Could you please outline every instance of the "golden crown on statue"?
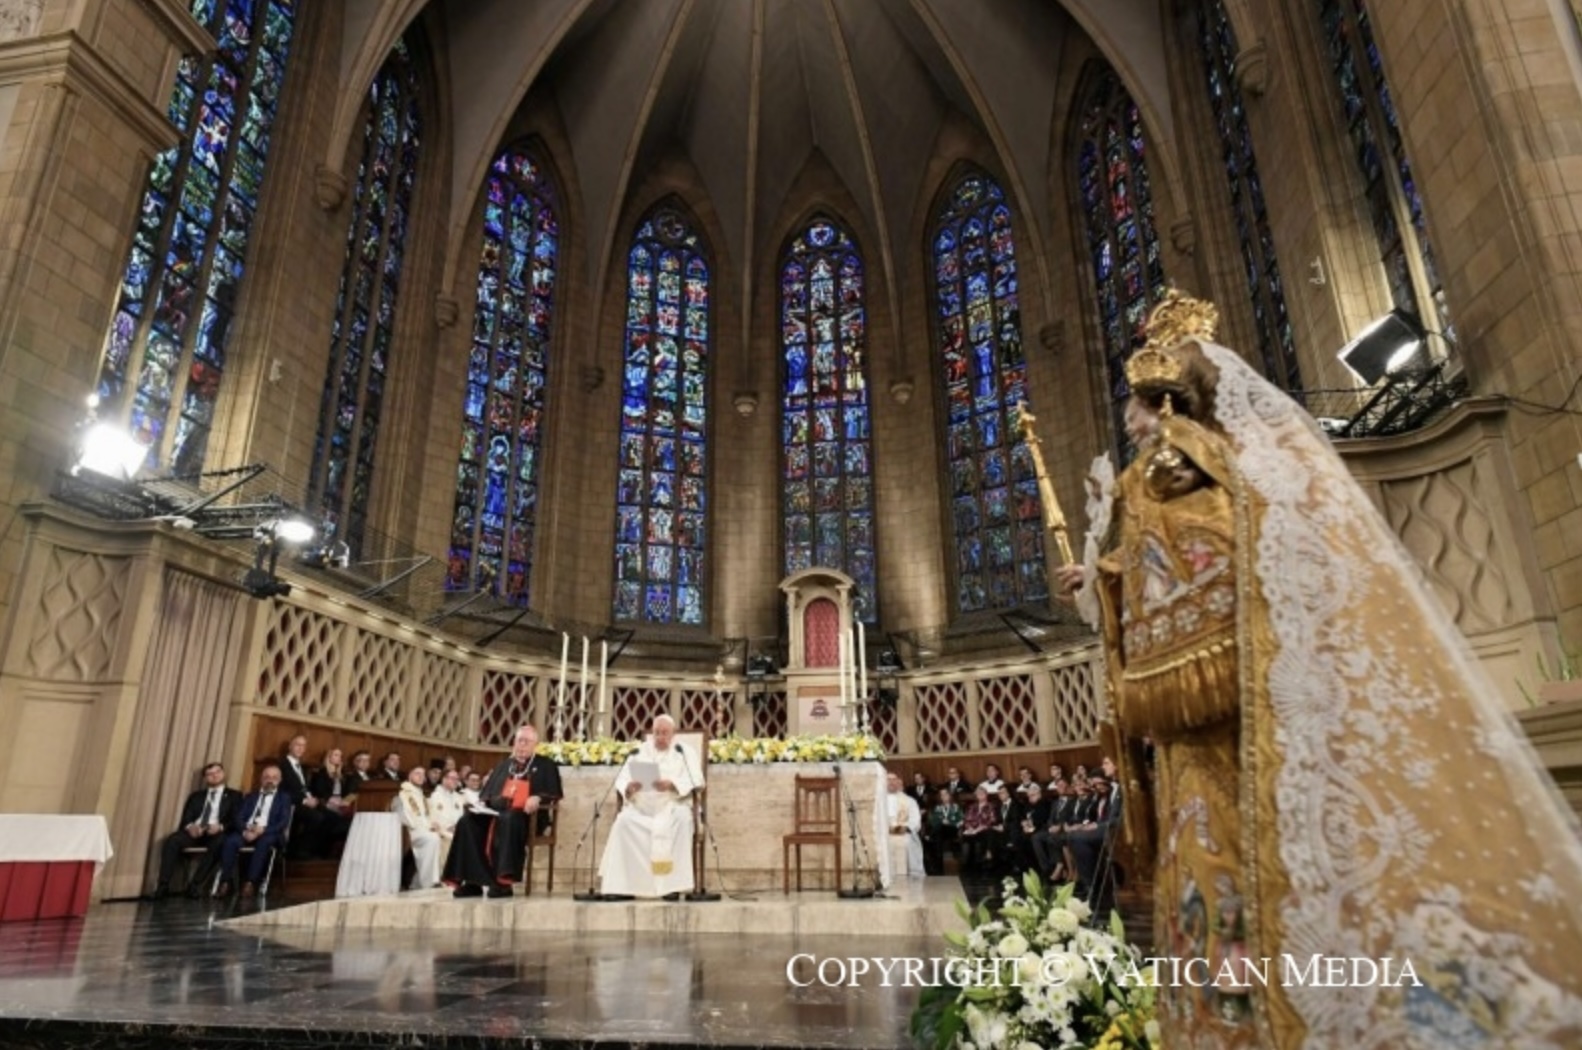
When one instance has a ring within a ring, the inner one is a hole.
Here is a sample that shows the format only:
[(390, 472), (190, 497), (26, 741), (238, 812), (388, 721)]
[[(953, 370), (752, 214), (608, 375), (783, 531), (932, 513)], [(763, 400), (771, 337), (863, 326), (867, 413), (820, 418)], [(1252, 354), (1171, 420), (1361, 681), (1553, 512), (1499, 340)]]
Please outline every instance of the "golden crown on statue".
[(1146, 344), (1128, 359), (1126, 367), (1127, 382), (1134, 388), (1174, 384), (1180, 381), (1185, 365), (1169, 350), (1189, 339), (1213, 340), (1217, 327), (1219, 310), (1210, 302), (1194, 298), (1172, 287), (1151, 312), (1145, 326)]

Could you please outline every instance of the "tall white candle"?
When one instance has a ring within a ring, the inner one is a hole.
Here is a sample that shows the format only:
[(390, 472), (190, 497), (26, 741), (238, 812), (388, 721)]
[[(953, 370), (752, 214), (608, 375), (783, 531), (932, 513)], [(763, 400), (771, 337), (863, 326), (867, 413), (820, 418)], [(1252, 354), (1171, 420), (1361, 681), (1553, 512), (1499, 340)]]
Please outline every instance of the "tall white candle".
[(608, 641), (601, 638), (599, 676), (598, 680), (597, 717), (595, 727), (595, 736), (603, 736), (606, 710), (607, 690)]
[(857, 666), (860, 677), (860, 685), (858, 696), (860, 701), (866, 701), (868, 697), (868, 690), (865, 641), (865, 625), (859, 620), (857, 624), (858, 650)]
[(562, 737), (562, 730), (565, 705), (565, 696), (569, 659), (569, 633), (563, 632), (562, 656), (558, 679), (558, 685), (555, 706), (555, 723), (554, 738), (559, 741)]
[(587, 636), (582, 636), (582, 655), (580, 676), (578, 734), (580, 738), (586, 738), (588, 697), (588, 680), (590, 641)]

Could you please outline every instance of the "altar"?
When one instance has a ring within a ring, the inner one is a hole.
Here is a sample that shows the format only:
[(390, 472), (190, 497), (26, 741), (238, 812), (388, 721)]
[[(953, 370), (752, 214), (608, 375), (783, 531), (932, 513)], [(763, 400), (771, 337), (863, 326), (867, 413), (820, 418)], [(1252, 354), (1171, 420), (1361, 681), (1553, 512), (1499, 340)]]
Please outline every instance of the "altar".
[[(713, 843), (705, 842), (707, 889), (732, 891), (780, 889), (782, 884), (782, 837), (794, 830), (795, 777), (840, 775), (844, 794), (857, 816), (858, 856), (853, 859), (849, 810), (841, 812), (842, 885), (850, 887), (853, 867), (861, 867), (865, 873), (877, 868), (886, 883), (889, 877), (883, 806), (887, 770), (879, 761), (834, 762), (718, 763), (707, 766), (703, 822), (713, 831)], [(612, 787), (619, 766), (561, 766), (563, 793), (557, 816), (556, 895), (587, 889), (617, 810)], [(804, 848), (802, 865), (804, 890), (835, 891), (833, 848)], [(534, 862), (534, 893), (544, 892), (549, 873), (545, 857)], [(596, 799), (606, 796), (599, 820), (597, 852), (589, 826)], [(576, 846), (586, 831), (587, 837), (579, 851)], [(871, 886), (870, 877), (864, 875), (862, 886)]]

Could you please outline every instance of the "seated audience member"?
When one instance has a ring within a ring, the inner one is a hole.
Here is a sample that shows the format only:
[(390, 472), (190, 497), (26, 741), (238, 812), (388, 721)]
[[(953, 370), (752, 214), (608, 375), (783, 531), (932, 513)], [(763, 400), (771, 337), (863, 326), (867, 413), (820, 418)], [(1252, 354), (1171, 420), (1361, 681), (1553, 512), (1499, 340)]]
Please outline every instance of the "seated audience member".
[(355, 795), (357, 786), (373, 779), (371, 753), (366, 750), (360, 750), (351, 755), (350, 768), (345, 772), (349, 783), (347, 790)]
[(162, 845), (159, 873), (152, 899), (159, 900), (168, 896), (170, 882), (183, 850), (194, 847), (203, 847), (208, 851), (187, 885), (188, 896), (196, 897), (215, 870), (224, 834), (243, 798), (241, 791), (226, 786), (225, 770), (220, 763), (211, 763), (203, 769), (203, 786), (189, 795), (184, 804), (178, 829), (167, 836)]
[(456, 768), (460, 784), (464, 787), (472, 771), (471, 765), (463, 764)]
[(892, 878), (907, 876), (922, 876), (926, 874), (921, 837), (921, 815), (916, 801), (902, 789), (902, 782), (899, 774), (891, 773), (887, 776), (886, 821), (888, 832), (887, 844)]
[(482, 774), (476, 771), (470, 771), (464, 776), (463, 781), (465, 790), (470, 791), (476, 794), (481, 792), (483, 781)]
[(1064, 771), (1062, 765), (1058, 763), (1052, 763), (1049, 768), (1049, 779), (1045, 790), (1052, 793), (1058, 791), (1057, 785), (1064, 781)]
[(936, 794), (936, 804), (929, 810), (925, 819), (924, 843), (925, 847), (925, 865), (929, 875), (943, 874), (944, 854), (951, 849), (960, 852), (960, 835), (964, 817), (962, 807), (958, 805), (947, 788), (940, 788)]
[(996, 764), (990, 763), (986, 767), (984, 779), (978, 785), (988, 791), (991, 799), (996, 798), (1004, 784), (1000, 769)]
[(428, 798), (428, 812), (432, 828), (440, 837), (439, 869), (442, 871), (447, 860), (453, 839), (455, 826), (466, 812), (466, 804), (462, 796), (458, 770), (446, 770), (440, 784)]
[(563, 796), (558, 766), (553, 760), (537, 754), (538, 734), (532, 725), (523, 725), (515, 734), (512, 752), (496, 766), (479, 790), (480, 801), (495, 814), (468, 812), (455, 826), (452, 846), (443, 870), (442, 882), (455, 887), (456, 898), (481, 897), (486, 891), (491, 898), (513, 897), (513, 886), (522, 879), (529, 820), (535, 820), (540, 834), (548, 828), (551, 816), (548, 804)]
[(317, 856), (323, 813), (319, 801), (309, 790), (311, 774), (304, 761), (308, 742), (305, 735), (298, 734), (289, 741), (284, 757), (279, 766), (281, 772), (280, 791), (289, 798), (294, 810), (294, 824), (290, 852), (295, 857)]
[(1026, 796), (1028, 787), (1037, 783), (1032, 768), (1022, 765), (1018, 770), (1018, 780), (1013, 790), (1018, 798)]
[(925, 774), (916, 771), (912, 776), (912, 781), (906, 791), (914, 800), (921, 811), (926, 811), (932, 803), (934, 796), (934, 790), (928, 783)]
[(282, 773), (279, 766), (271, 765), (262, 770), (260, 788), (246, 796), (237, 811), (220, 849), (221, 882), (220, 895), (227, 896), (236, 884), (239, 852), (246, 845), (254, 848), (240, 893), (244, 897), (253, 897), (267, 870), (271, 853), (285, 837), (290, 825), (292, 807), (289, 797), (280, 789)]
[(310, 851), (312, 856), (331, 857), (345, 841), (354, 812), (357, 789), (361, 782), (344, 769), (341, 749), (333, 748), (326, 752), (320, 769), (309, 780), (309, 795), (318, 801), (320, 820)]
[(950, 792), (953, 799), (959, 802), (963, 801), (965, 796), (970, 798), (975, 786), (969, 781), (965, 780), (957, 767), (952, 766), (947, 769), (947, 778), (944, 788)]
[(439, 885), (441, 868), (440, 861), (442, 846), (440, 836), (433, 826), (424, 792), (427, 779), (425, 769), (416, 765), (401, 786), (394, 804), (395, 811), (408, 831), (415, 864), (415, 873), (409, 888), (414, 890), (431, 888)]
[(988, 871), (996, 851), (1001, 825), (997, 804), (991, 801), (987, 789), (980, 786), (975, 790), (974, 800), (964, 811), (961, 839), (963, 846), (963, 865), (968, 871), (975, 872)]
[(384, 779), (402, 783), (405, 779), (401, 771), (401, 757), (399, 753), (392, 751), (385, 756), (378, 776)]
[(438, 786), (442, 779), (445, 767), (445, 759), (435, 759), (430, 762), (426, 772), (425, 791), (431, 793)]
[(1047, 826), (1050, 809), (1048, 801), (1043, 798), (1041, 785), (1034, 781), (1026, 785), (1026, 792), (1014, 801), (1014, 817), (1006, 822), (1006, 862), (1003, 868), (1005, 874), (1019, 875), (1034, 864), (1033, 837)]
[[(651, 736), (639, 747), (617, 777), (614, 790), (625, 800), (614, 822), (599, 868), (604, 893), (647, 898), (674, 898), (694, 888), (692, 793), (704, 787), (700, 756), (688, 753), (674, 739), (676, 722), (666, 714), (654, 718)], [(631, 774), (634, 762), (657, 766), (657, 777), (652, 784), (640, 784)]]
[(1063, 777), (1055, 781), (1047, 824), (1033, 836), (1032, 843), (1037, 869), (1042, 876), (1053, 881), (1064, 875), (1065, 824), (1074, 812), (1075, 795), (1068, 782)]
[(1112, 791), (1107, 775), (1101, 771), (1090, 775), (1094, 801), (1087, 820), (1069, 832), (1067, 838), (1070, 854), (1074, 863), (1078, 894), (1085, 895), (1094, 887), (1100, 855), (1106, 842), (1119, 828), (1123, 808), (1118, 786)]

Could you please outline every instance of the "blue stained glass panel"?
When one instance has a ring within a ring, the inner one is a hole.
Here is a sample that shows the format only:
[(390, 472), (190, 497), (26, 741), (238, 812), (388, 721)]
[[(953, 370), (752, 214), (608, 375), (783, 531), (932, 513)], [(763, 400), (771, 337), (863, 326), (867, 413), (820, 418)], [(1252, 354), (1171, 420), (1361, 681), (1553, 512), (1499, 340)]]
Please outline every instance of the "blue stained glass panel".
[[(1019, 311), (1013, 217), (999, 186), (986, 173), (968, 173), (954, 186), (935, 217), (932, 237), (938, 343), (946, 401), (946, 483), (953, 494), (952, 519), (958, 552), (956, 607), (966, 613), (1042, 600), (1048, 596), (1041, 551), (1007, 587), (992, 591), (979, 573), (990, 497), (990, 475), (1004, 480), (1007, 436), (1014, 451), (1023, 447), (1013, 428), (1016, 402), (1026, 398)], [(848, 483), (871, 492), (871, 464), (848, 461)]]

